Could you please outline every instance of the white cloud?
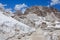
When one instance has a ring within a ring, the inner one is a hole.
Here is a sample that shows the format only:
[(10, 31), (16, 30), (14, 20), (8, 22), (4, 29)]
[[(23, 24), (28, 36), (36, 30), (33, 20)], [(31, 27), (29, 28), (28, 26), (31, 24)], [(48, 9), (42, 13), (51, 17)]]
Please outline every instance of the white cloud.
[(60, 2), (60, 0), (50, 0), (52, 1), (50, 5), (52, 5), (59, 4)]
[(50, 5), (47, 6), (52, 6), (58, 4), (60, 4), (60, 0), (51, 0), (51, 1)]
[(17, 10), (21, 10), (23, 14), (24, 12), (28, 6), (27, 5), (23, 3), (24, 4), (19, 4), (15, 5), (15, 8), (13, 9)]
[(8, 6), (5, 4), (0, 3), (0, 11), (4, 11), (5, 10), (5, 6)]
[(0, 3), (0, 7), (3, 7), (8, 5)]
[(23, 4), (19, 4), (15, 5), (15, 10), (20, 10), (22, 8), (27, 7), (27, 5)]

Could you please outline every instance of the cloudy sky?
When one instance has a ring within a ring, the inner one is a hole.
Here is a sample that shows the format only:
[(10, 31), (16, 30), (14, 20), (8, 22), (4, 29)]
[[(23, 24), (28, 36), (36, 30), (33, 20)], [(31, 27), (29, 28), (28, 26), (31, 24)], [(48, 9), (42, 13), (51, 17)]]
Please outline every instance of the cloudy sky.
[[(28, 7), (36, 5), (45, 6), (51, 6), (59, 10), (60, 10), (60, 0), (0, 0), (0, 5), (3, 4), (8, 5), (4, 8), (9, 8), (17, 10), (19, 10), (23, 7)], [(23, 10), (25, 10), (24, 8)]]

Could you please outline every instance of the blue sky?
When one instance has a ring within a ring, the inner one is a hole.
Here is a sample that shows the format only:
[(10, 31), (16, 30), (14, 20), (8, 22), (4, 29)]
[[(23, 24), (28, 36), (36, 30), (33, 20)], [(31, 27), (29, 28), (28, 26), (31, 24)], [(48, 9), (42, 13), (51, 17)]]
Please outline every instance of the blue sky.
[[(51, 0), (0, 0), (0, 3), (5, 4), (7, 4), (6, 8), (10, 8), (14, 9), (15, 5), (19, 4), (23, 4), (23, 3), (29, 6), (30, 8), (30, 6), (39, 5), (46, 6), (51, 4), (52, 3)], [(55, 5), (56, 4), (52, 5), (52, 6), (59, 10), (60, 10), (60, 3), (58, 3)], [(60, 0), (59, 0), (59, 1), (60, 1)]]

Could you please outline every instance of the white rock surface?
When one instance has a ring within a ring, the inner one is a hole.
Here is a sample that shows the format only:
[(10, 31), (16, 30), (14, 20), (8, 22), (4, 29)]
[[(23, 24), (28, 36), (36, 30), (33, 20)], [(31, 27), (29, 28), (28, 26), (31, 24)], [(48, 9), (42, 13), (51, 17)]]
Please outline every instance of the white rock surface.
[(1, 30), (0, 37), (1, 39), (0, 40), (7, 40), (19, 34), (21, 35), (19, 36), (23, 36), (23, 35), (31, 33), (35, 31), (35, 29), (28, 26), (12, 18), (4, 15), (3, 12), (0, 12), (0, 32)]

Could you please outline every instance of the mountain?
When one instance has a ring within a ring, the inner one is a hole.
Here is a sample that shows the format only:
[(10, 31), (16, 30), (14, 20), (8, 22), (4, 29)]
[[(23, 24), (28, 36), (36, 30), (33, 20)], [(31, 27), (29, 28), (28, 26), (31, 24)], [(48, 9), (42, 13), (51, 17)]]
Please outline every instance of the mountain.
[[(28, 34), (28, 35), (34, 31), (36, 30), (34, 28), (30, 28), (30, 27), (10, 17), (4, 15), (3, 12), (0, 12), (0, 31), (1, 31), (1, 33), (3, 33), (0, 35), (1, 40), (6, 40), (7, 39), (8, 40), (9, 37), (15, 36), (15, 35), (20, 34), (22, 37), (23, 35)], [(2, 34), (3, 34), (3, 37), (2, 37)], [(7, 35), (7, 34), (9, 34)], [(9, 35), (9, 36), (8, 36)], [(1, 37), (2, 37), (2, 38)]]
[[(32, 27), (36, 26), (35, 25), (35, 22), (39, 27), (40, 23), (37, 23), (37, 20), (39, 22), (43, 20), (47, 21), (51, 21), (50, 22), (57, 20), (55, 21), (60, 21), (60, 20), (59, 16), (60, 18), (59, 14), (60, 16), (59, 12), (60, 13), (57, 9), (50, 7), (37, 6), (33, 6), (31, 7), (26, 9), (26, 10), (24, 14), (20, 14), (20, 16), (16, 15), (14, 15), (14, 18), (19, 21), (23, 23)], [(28, 21), (29, 21), (29, 22), (28, 23)], [(39, 24), (39, 25), (38, 25), (38, 24)]]
[(56, 14), (58, 12), (60, 12), (58, 10), (52, 7), (48, 7), (40, 6), (33, 6), (31, 7), (26, 9), (25, 14), (29, 14), (27, 13), (32, 12), (38, 15), (39, 16), (46, 16), (48, 14), (46, 13), (51, 13), (52, 12)]
[[(24, 13), (24, 14), (19, 10), (18, 10), (14, 12), (7, 11), (9, 12), (7, 12), (0, 9), (1, 10), (0, 13), (0, 40), (38, 40), (36, 39), (41, 40), (49, 40), (53, 39), (54, 40), (58, 40), (56, 39), (60, 40), (60, 11), (59, 11), (56, 9), (51, 7), (39, 6), (34, 6), (27, 8)], [(4, 10), (5, 10), (5, 9), (4, 8)]]
[[(26, 37), (26, 40), (30, 40), (31, 39), (31, 40), (37, 40), (37, 39), (40, 40), (41, 39), (41, 40), (47, 40), (47, 39), (50, 40), (51, 38), (49, 38), (49, 37), (53, 36), (54, 38), (53, 39), (55, 40), (58, 38), (60, 40), (59, 37), (56, 37), (56, 36), (59, 36), (59, 31), (55, 31), (55, 32), (53, 32), (53, 30), (57, 30), (55, 28), (59, 29), (60, 28), (60, 16), (59, 15), (60, 15), (60, 11), (58, 11), (57, 9), (51, 7), (44, 7), (44, 6), (32, 6), (33, 7), (27, 8), (24, 14), (22, 14), (19, 16), (18, 15), (14, 15), (14, 17), (13, 18), (31, 27), (32, 27), (36, 29), (36, 32), (33, 33), (33, 34), (30, 35), (31, 35)], [(53, 35), (55, 34), (56, 36)], [(45, 36), (47, 36), (46, 38)], [(25, 40), (24, 38), (23, 40)], [(48, 35), (51, 35), (51, 36)], [(47, 30), (45, 31), (45, 30)], [(55, 33), (55, 32), (57, 32)], [(54, 33), (52, 34), (52, 33)], [(35, 35), (37, 35), (35, 36)], [(41, 35), (39, 36), (39, 35)], [(27, 38), (27, 37), (29, 37)], [(30, 38), (28, 39), (28, 38)], [(51, 31), (51, 32), (50, 31)], [(57, 35), (58, 34), (58, 35)], [(21, 40), (22, 40), (22, 39)]]

